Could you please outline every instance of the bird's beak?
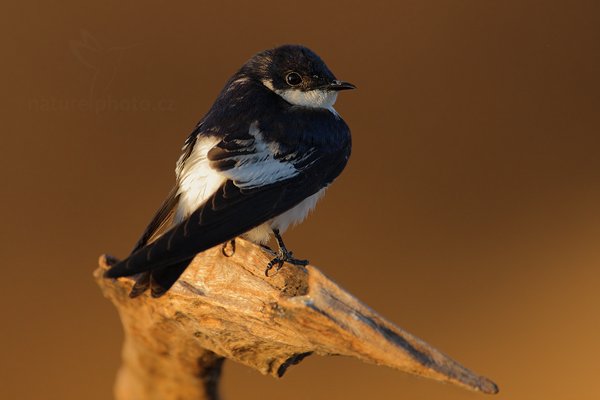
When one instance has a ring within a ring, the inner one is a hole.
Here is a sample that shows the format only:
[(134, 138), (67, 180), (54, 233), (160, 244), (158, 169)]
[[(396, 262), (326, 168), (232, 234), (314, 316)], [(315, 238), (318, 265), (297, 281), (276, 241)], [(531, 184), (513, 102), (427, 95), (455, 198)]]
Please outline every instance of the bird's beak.
[(357, 87), (353, 84), (348, 82), (337, 80), (335, 80), (325, 85), (324, 89), (329, 90), (338, 91), (355, 89)]

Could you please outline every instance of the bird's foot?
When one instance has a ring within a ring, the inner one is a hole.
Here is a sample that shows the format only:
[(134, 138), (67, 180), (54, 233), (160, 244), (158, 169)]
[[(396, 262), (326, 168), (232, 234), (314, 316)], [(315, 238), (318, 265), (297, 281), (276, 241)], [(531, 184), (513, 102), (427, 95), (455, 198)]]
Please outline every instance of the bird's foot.
[(268, 277), (273, 275), (270, 275), (271, 270), (275, 267), (275, 273), (277, 273), (283, 266), (286, 262), (294, 265), (305, 266), (310, 262), (307, 260), (297, 259), (293, 257), (293, 253), (285, 249), (280, 249), (276, 256), (268, 263), (265, 270), (265, 275)]
[(294, 265), (305, 266), (310, 262), (308, 260), (298, 259), (294, 257), (292, 252), (287, 249), (277, 229), (274, 229), (273, 231), (279, 247), (279, 251), (275, 252), (266, 245), (262, 245), (262, 248), (274, 257), (267, 265), (265, 270), (265, 274), (268, 278), (271, 271), (275, 266), (275, 273), (277, 273), (283, 266), (286, 262)]
[(235, 254), (236, 248), (236, 246), (235, 239), (233, 239), (229, 241), (224, 243), (222, 247), (222, 254), (226, 257), (231, 257)]

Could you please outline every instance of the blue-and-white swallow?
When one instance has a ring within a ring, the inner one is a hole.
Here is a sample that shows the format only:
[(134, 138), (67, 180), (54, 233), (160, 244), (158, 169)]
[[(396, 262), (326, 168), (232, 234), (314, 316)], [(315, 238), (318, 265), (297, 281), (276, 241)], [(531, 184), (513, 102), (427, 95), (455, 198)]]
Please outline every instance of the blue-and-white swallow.
[(353, 84), (338, 80), (322, 60), (310, 49), (297, 45), (286, 45), (258, 53), (249, 60), (229, 80), (208, 112), (197, 125), (183, 146), (183, 153), (176, 164), (176, 184), (127, 259), (113, 265), (104, 276), (112, 278), (136, 275), (136, 282), (130, 296), (135, 297), (149, 288), (154, 298), (163, 295), (179, 278), (196, 254), (217, 245), (231, 243), (238, 235), (263, 246), (275, 235), (279, 248), (266, 268), (266, 273), (275, 265), (278, 269), (286, 262), (303, 265), (308, 261), (295, 259), (285, 246), (280, 235), (289, 227), (304, 220), (328, 187), (345, 168), (351, 152), (350, 129), (333, 107), (339, 92), (356, 88)]

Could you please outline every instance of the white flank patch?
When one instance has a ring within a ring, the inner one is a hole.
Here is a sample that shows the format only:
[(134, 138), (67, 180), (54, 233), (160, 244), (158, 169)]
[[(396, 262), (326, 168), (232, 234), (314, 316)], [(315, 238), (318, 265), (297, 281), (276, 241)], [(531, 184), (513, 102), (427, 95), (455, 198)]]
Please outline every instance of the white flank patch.
[(315, 207), (318, 201), (324, 196), (326, 188), (323, 188), (318, 192), (304, 200), (293, 208), (245, 233), (243, 236), (247, 239), (256, 243), (266, 244), (270, 239), (274, 229), (278, 229), (281, 235), (291, 226), (301, 223)]
[(270, 239), (273, 232), (270, 226), (270, 222), (266, 222), (258, 226), (243, 234), (242, 236), (246, 239), (255, 243), (262, 244), (266, 244)]
[(272, 219), (270, 226), (275, 229), (279, 229), (280, 233), (285, 232), (290, 226), (301, 223), (315, 207), (318, 201), (324, 196), (326, 188), (323, 188), (318, 192), (308, 197), (293, 208)]
[(317, 89), (308, 91), (303, 91), (299, 89), (292, 89), (278, 90), (273, 87), (272, 81), (268, 80), (262, 80), (263, 85), (276, 93), (289, 103), (294, 105), (312, 108), (319, 108), (326, 109), (332, 112), (334, 115), (339, 116), (337, 112), (333, 107), (337, 99), (338, 92), (334, 91), (329, 91)]
[(226, 180), (225, 176), (211, 168), (207, 156), (208, 151), (221, 141), (218, 137), (198, 138), (191, 153), (184, 163), (178, 162), (177, 172), (177, 176), (179, 184), (179, 192), (180, 198), (175, 218), (178, 223), (186, 218), (203, 204), (207, 201)]

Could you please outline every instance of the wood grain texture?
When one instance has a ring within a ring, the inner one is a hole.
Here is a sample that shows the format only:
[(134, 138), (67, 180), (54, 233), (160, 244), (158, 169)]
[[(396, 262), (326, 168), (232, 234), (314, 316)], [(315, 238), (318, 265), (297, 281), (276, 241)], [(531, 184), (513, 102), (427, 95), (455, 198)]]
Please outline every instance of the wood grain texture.
[(388, 322), (325, 276), (313, 266), (300, 267), (287, 264), (274, 276), (266, 277), (264, 273), (268, 258), (259, 247), (237, 238), (235, 254), (231, 257), (224, 256), (219, 246), (199, 254), (171, 290), (161, 298), (155, 299), (146, 294), (134, 299), (127, 297), (134, 281), (128, 278), (106, 279), (101, 276), (111, 262), (109, 257), (102, 256), (95, 277), (105, 296), (111, 300), (120, 314), (125, 334), (122, 365), (118, 374), (115, 391), (117, 400), (150, 399), (216, 399), (219, 376), (224, 358), (234, 360), (266, 374), (281, 377), (291, 365), (296, 364), (310, 354), (351, 356), (366, 362), (383, 365), (413, 374), (491, 394), (499, 392), (497, 386), (490, 380), (472, 372), (417, 338)]

